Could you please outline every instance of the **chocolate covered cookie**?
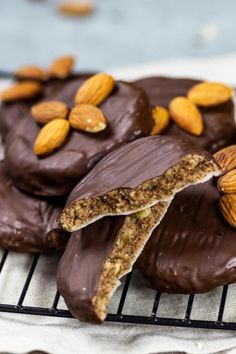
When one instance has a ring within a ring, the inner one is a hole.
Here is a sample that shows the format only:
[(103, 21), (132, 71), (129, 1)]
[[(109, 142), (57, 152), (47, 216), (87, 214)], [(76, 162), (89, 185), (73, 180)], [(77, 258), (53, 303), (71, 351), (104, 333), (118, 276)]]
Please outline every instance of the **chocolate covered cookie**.
[(219, 169), (211, 155), (188, 139), (180, 137), (154, 136), (139, 139), (120, 148), (110, 153), (98, 163), (95, 167), (74, 189), (70, 195), (61, 217), (62, 226), (67, 230), (71, 232), (75, 231), (107, 215), (120, 215), (129, 214), (151, 206), (161, 201), (167, 201), (171, 200), (174, 194), (188, 185), (197, 183), (210, 178), (215, 174), (219, 174)]
[[(236, 140), (236, 128), (234, 114), (234, 105), (232, 100), (228, 100), (227, 102), (218, 105), (205, 108), (201, 107), (199, 108), (203, 118), (204, 128), (203, 133), (199, 136), (195, 136), (181, 129), (179, 126), (172, 122), (168, 126), (162, 133), (166, 135), (187, 137), (204, 148), (211, 152), (215, 152), (221, 148), (228, 145)], [(178, 78), (158, 77), (150, 77), (135, 81), (136, 85), (144, 90), (148, 96), (151, 104), (153, 107), (158, 105), (163, 107), (168, 108), (170, 101), (178, 96), (186, 96), (188, 91), (195, 85), (201, 81), (195, 80)]]
[(107, 312), (107, 308), (111, 297), (117, 287), (120, 283), (120, 278), (129, 272), (144, 246), (152, 231), (159, 223), (163, 217), (169, 205), (169, 202), (161, 202), (152, 207), (152, 212), (150, 212), (150, 208), (129, 216), (111, 217), (104, 218), (86, 227), (72, 235), (59, 265), (57, 276), (57, 283), (59, 291), (64, 298), (69, 309), (75, 317), (83, 321), (94, 323), (100, 323), (105, 319)]
[(236, 253), (236, 231), (223, 218), (219, 210), (218, 204), (219, 200), (219, 193), (216, 187), (212, 181), (208, 181), (203, 184), (189, 187), (176, 195), (160, 225), (154, 230), (135, 266), (141, 271), (149, 287), (171, 293), (204, 293), (218, 286), (228, 284), (236, 281), (235, 263)]
[[(67, 195), (81, 178), (88, 173), (97, 162), (105, 155), (112, 150), (125, 143), (135, 139), (149, 134), (153, 123), (151, 117), (149, 104), (145, 93), (131, 84), (123, 82), (117, 82), (112, 92), (109, 96), (100, 106), (108, 125), (106, 129), (96, 134), (78, 131), (72, 129), (64, 144), (56, 151), (52, 155), (41, 157), (37, 157), (34, 153), (34, 142), (41, 128), (30, 115), (24, 117), (10, 134), (6, 144), (6, 167), (11, 176), (19, 187), (24, 190), (37, 195), (46, 196), (60, 196)], [(84, 80), (78, 78), (65, 83), (61, 88), (56, 90), (52, 89), (47, 96), (47, 100), (57, 100), (66, 102), (69, 108), (73, 108), (75, 95)]]
[(96, 295), (98, 290), (98, 285), (103, 265), (113, 246), (118, 232), (124, 221), (124, 217), (111, 217), (102, 219), (71, 235), (70, 239), (58, 267), (57, 274), (57, 286), (60, 293), (63, 296), (68, 308), (74, 316), (82, 321), (86, 321), (94, 323), (100, 323), (101, 321), (96, 313), (96, 309), (93, 303), (93, 299)]
[(2, 160), (0, 163), (0, 247), (19, 252), (46, 252), (64, 248), (67, 242), (69, 235), (59, 226), (59, 216), (62, 208), (61, 204), (38, 199), (23, 193), (14, 186), (12, 181), (6, 173), (4, 163)]

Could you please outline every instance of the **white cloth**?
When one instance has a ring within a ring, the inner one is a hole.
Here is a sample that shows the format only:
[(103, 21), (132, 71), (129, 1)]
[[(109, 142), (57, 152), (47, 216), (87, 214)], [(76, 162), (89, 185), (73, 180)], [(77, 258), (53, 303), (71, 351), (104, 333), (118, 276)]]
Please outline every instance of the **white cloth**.
[[(85, 324), (73, 319), (69, 319), (0, 313), (0, 351), (21, 353), (35, 349), (41, 349), (53, 354), (72, 354), (76, 353), (91, 354), (119, 353), (144, 354), (171, 351), (183, 351), (189, 353), (210, 353), (227, 350), (231, 353), (236, 353), (236, 339), (235, 332), (190, 329), (184, 328), (111, 323), (106, 322), (100, 326)], [(235, 69), (236, 57), (215, 58), (204, 60), (187, 60), (143, 65), (139, 67), (125, 68), (112, 71), (120, 78), (132, 79), (148, 75), (158, 75), (171, 74), (177, 76), (191, 76), (236, 83), (236, 73)], [(55, 289), (55, 274), (58, 257), (53, 255), (42, 255), (39, 260), (35, 274), (23, 305), (47, 307), (51, 305)], [(0, 277), (0, 303), (16, 304), (31, 261), (31, 255), (19, 255), (10, 253)], [(145, 288), (143, 281), (139, 275), (135, 273), (125, 304), (123, 314), (131, 314), (150, 315), (155, 295), (155, 291)], [(219, 288), (210, 293), (196, 296), (194, 303), (191, 318), (196, 319), (205, 319), (212, 320), (216, 319), (222, 288)], [(184, 318), (188, 297), (180, 295), (162, 295), (158, 315), (163, 317)], [(235, 301), (236, 285), (231, 285), (229, 290), (225, 312), (224, 321), (236, 321), (236, 306)], [(114, 312), (117, 307), (117, 303), (123, 287), (119, 287), (112, 299), (109, 311)], [(58, 308), (65, 308), (64, 302), (60, 301)]]

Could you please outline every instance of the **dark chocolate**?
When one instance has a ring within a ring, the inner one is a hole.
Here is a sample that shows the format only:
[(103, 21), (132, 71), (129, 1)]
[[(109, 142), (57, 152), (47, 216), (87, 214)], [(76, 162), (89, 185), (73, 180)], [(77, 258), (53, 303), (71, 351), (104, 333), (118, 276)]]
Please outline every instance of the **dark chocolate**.
[[(153, 123), (150, 114), (149, 104), (146, 96), (141, 89), (139, 89), (130, 84), (123, 82), (118, 82), (110, 96), (102, 103), (100, 107), (107, 119), (108, 125), (107, 129), (97, 134), (91, 134), (72, 130), (65, 144), (52, 154), (46, 157), (40, 158), (36, 157), (33, 151), (34, 142), (40, 128), (30, 115), (23, 118), (7, 138), (5, 159), (8, 172), (14, 180), (18, 187), (24, 190), (38, 195), (47, 196), (60, 196), (67, 195), (81, 178), (106, 154), (124, 143), (149, 134)], [(67, 83), (58, 90), (52, 90), (51, 94), (47, 94), (47, 99), (60, 100), (65, 101), (72, 108), (74, 97), (77, 90), (84, 80), (78, 79)]]
[[(231, 100), (223, 104), (213, 107), (207, 108), (200, 108), (204, 122), (204, 130), (202, 136), (194, 136), (184, 131), (175, 124), (171, 122), (169, 126), (163, 134), (174, 136), (175, 135), (189, 138), (204, 148), (211, 152), (215, 152), (221, 148), (230, 144), (236, 141), (236, 129), (234, 113), (234, 105), (232, 100)], [(139, 80), (134, 83), (138, 86), (142, 88), (148, 95), (151, 105), (154, 106), (159, 105), (167, 108), (171, 100), (172, 99), (177, 96), (186, 96), (187, 92), (191, 87), (200, 82), (199, 80), (177, 78), (159, 77), (151, 77)]]
[(133, 189), (145, 182), (162, 175), (171, 167), (180, 161), (184, 157), (188, 155), (200, 155), (211, 160), (211, 155), (188, 139), (180, 137), (156, 136), (151, 136), (136, 140), (114, 151), (101, 160), (95, 167), (74, 189), (70, 195), (67, 202), (67, 206), (76, 200), (81, 199), (90, 198), (105, 194), (110, 191), (121, 188), (126, 188)]
[(141, 271), (148, 285), (155, 289), (171, 293), (201, 293), (206, 292), (218, 286), (231, 283), (236, 281), (236, 230), (227, 224), (220, 213), (218, 206), (219, 197), (219, 193), (213, 183), (210, 181), (199, 185), (189, 187), (175, 196), (165, 216), (160, 224), (153, 232), (135, 266)]
[(68, 308), (75, 317), (82, 321), (93, 323), (101, 323), (101, 321), (96, 313), (95, 308), (92, 301), (97, 292), (98, 284), (103, 265), (113, 246), (118, 232), (124, 221), (125, 217), (107, 217), (96, 222), (83, 229), (72, 234), (66, 248), (59, 265), (57, 273), (57, 286), (60, 293), (63, 296)]
[(19, 252), (46, 252), (64, 248), (67, 242), (69, 236), (66, 232), (62, 230), (58, 222), (60, 213), (62, 208), (62, 205), (32, 197), (19, 191), (13, 184), (12, 180), (10, 178), (6, 173), (3, 160), (0, 163), (0, 247)]

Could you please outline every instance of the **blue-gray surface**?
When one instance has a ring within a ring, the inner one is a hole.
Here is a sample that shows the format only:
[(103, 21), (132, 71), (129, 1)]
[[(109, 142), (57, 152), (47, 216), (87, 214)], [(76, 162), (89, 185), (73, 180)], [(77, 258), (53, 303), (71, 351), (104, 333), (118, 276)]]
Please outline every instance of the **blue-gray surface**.
[(93, 0), (97, 8), (93, 15), (85, 18), (76, 19), (60, 16), (55, 9), (58, 1), (42, 0), (0, 0), (0, 69), (12, 70), (20, 65), (33, 63), (47, 66), (51, 59), (59, 55), (67, 53), (75, 54), (79, 59), (79, 66), (83, 69), (107, 69), (128, 64), (155, 61), (160, 59), (187, 56), (201, 56), (230, 53), (236, 51), (236, 28), (235, 24), (236, 6), (236, 0), (97, 0)]

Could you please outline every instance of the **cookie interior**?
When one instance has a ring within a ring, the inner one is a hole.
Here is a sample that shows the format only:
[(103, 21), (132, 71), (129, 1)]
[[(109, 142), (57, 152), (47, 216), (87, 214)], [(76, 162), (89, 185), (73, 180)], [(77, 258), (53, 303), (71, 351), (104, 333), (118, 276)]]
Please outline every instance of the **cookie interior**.
[(175, 193), (179, 191), (188, 185), (207, 180), (218, 173), (219, 168), (213, 160), (206, 156), (194, 154), (189, 154), (180, 159), (176, 164), (171, 167), (162, 175), (144, 182), (134, 189), (130, 188), (120, 188), (110, 191), (105, 194), (94, 197), (76, 200), (72, 204), (65, 208), (61, 216), (61, 223), (64, 229), (68, 231), (73, 232), (105, 216), (112, 215), (127, 215), (152, 206), (161, 201), (169, 201)]

